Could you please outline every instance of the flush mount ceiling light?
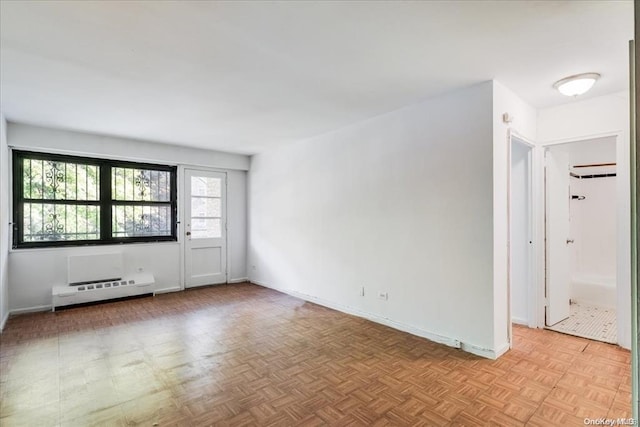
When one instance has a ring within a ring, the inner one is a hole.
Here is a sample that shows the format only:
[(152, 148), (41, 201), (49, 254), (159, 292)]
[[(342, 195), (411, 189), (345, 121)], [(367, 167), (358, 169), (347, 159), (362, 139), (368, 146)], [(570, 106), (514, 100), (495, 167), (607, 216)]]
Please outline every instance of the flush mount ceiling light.
[(596, 80), (600, 78), (600, 74), (596, 73), (585, 73), (581, 74), (575, 75), (562, 79), (554, 83), (553, 87), (557, 89), (562, 94), (568, 96), (577, 96), (586, 93), (595, 84)]

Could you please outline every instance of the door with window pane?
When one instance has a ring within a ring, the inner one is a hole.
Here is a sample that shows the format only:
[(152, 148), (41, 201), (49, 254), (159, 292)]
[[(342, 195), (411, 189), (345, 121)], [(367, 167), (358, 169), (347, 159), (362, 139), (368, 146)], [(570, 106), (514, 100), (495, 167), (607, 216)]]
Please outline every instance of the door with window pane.
[(226, 282), (226, 173), (185, 169), (185, 216), (184, 220), (185, 242), (185, 287), (192, 287)]

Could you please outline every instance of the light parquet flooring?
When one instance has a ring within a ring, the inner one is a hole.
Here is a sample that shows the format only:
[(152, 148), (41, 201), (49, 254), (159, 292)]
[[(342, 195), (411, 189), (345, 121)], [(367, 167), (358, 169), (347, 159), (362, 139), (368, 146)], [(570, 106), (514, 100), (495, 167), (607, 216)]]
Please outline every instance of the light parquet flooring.
[(367, 426), (584, 425), (584, 418), (630, 417), (630, 353), (615, 346), (549, 331), (514, 327), (514, 348), (495, 362), (251, 284), (239, 284), (203, 288), (153, 297), (71, 309), (54, 313), (41, 313), (11, 317), (0, 339), (0, 426), (125, 426), (134, 425), (157, 426), (289, 426), (356, 425)]

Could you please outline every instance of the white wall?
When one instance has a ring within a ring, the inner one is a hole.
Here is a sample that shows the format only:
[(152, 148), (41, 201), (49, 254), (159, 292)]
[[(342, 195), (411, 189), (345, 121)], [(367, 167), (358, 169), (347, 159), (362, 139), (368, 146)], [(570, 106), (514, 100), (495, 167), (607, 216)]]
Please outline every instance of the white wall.
[(630, 264), (630, 176), (629, 171), (630, 135), (629, 96), (625, 91), (613, 94), (570, 103), (559, 106), (538, 110), (538, 144), (545, 145), (567, 141), (591, 139), (598, 136), (617, 134), (616, 157), (617, 168), (616, 185), (616, 222), (617, 231), (616, 252), (621, 255), (617, 257), (618, 309), (617, 313), (618, 335), (618, 344), (629, 349), (631, 344), (630, 315)]
[[(249, 165), (249, 158), (245, 156), (120, 138), (116, 138), (9, 123), (8, 128), (8, 142), (10, 146), (22, 149), (64, 153), (151, 162), (215, 168), (227, 172), (228, 198), (228, 264), (230, 281), (238, 281), (247, 277), (246, 270), (246, 170)], [(181, 256), (180, 243), (183, 233), (178, 232), (179, 242), (171, 242), (65, 248), (31, 249), (20, 249), (9, 251), (9, 307), (13, 312), (50, 307), (52, 286), (65, 284), (66, 278), (66, 257), (70, 255), (103, 253), (121, 250), (125, 255), (125, 273), (133, 273), (140, 267), (154, 274), (156, 281), (156, 290), (179, 290), (181, 286)]]
[[(460, 340), (464, 349), (488, 356), (495, 356), (493, 333), (493, 293), (492, 122), (491, 111), (492, 83), (488, 82), (467, 88), (361, 122), (321, 136), (289, 145), (253, 157), (249, 177), (249, 274), (252, 281), (448, 343)], [(378, 292), (388, 292), (388, 300), (379, 299)], [(359, 295), (362, 285), (365, 289), (365, 296)]]
[(574, 249), (576, 253), (576, 262), (575, 269), (572, 273), (572, 277), (584, 277), (599, 278), (607, 282), (615, 280), (616, 270), (616, 177), (602, 177), (604, 178), (584, 179), (571, 178), (571, 194), (585, 196), (585, 200), (572, 200), (570, 204), (571, 214), (571, 237), (574, 241)]
[[(493, 198), (493, 224), (494, 314), (494, 347), (504, 353), (509, 347), (512, 316), (509, 315), (509, 227), (508, 205), (510, 159), (510, 132), (515, 132), (522, 137), (531, 141), (535, 141), (537, 136), (536, 119), (536, 110), (526, 103), (510, 90), (495, 80), (493, 86)], [(526, 293), (526, 283), (512, 283), (511, 294), (517, 286), (516, 293)], [(505, 123), (502, 117), (504, 113), (508, 113), (514, 120), (510, 123)], [(528, 321), (528, 317), (518, 320)]]
[(227, 204), (228, 226), (228, 255), (229, 281), (232, 282), (244, 281), (248, 279), (247, 268), (247, 171), (229, 170), (227, 173), (227, 189), (228, 199)]
[(9, 208), (9, 154), (6, 135), (7, 131), (7, 124), (3, 115), (0, 113), (0, 331), (2, 330), (9, 315), (8, 280), (9, 223), (10, 221)]
[(8, 141), (10, 146), (20, 148), (59, 153), (89, 155), (113, 159), (136, 161), (161, 162), (174, 165), (179, 164), (237, 170), (249, 170), (249, 156), (234, 154), (138, 140), (47, 128), (11, 122), (8, 125)]
[(146, 271), (155, 274), (155, 290), (176, 289), (180, 287), (180, 245), (176, 242), (167, 242), (163, 243), (93, 246), (85, 247), (13, 250), (9, 256), (10, 271), (9, 278), (9, 297), (11, 312), (29, 311), (49, 308), (51, 304), (51, 290), (53, 286), (65, 285), (67, 278), (67, 257), (75, 255), (85, 255), (118, 252), (124, 253), (124, 274), (134, 274), (140, 266)]
[(510, 237), (510, 251), (511, 317), (512, 321), (519, 324), (528, 325), (529, 311), (529, 300), (528, 296), (532, 272), (529, 265), (529, 244), (530, 238), (531, 204), (529, 191), (530, 181), (530, 169), (529, 160), (530, 148), (520, 143), (513, 143), (511, 154), (511, 174), (510, 197), (511, 202), (510, 217), (511, 232)]

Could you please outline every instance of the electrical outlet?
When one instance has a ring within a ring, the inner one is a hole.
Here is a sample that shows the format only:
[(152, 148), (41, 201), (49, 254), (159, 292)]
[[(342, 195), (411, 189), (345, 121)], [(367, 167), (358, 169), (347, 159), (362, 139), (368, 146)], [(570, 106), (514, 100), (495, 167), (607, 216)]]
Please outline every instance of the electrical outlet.
[(144, 267), (138, 267), (137, 270), (137, 272), (142, 273), (144, 271)]
[(388, 293), (386, 292), (379, 292), (378, 295), (379, 299), (386, 300), (388, 300)]

